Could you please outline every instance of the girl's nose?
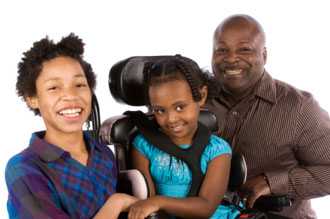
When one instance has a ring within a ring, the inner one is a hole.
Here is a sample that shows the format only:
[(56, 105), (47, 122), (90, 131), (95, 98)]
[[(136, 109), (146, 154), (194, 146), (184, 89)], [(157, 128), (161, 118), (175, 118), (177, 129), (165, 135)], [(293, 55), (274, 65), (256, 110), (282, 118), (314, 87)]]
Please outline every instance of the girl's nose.
[(177, 121), (178, 117), (177, 118), (177, 113), (175, 112), (168, 112), (168, 114), (167, 119), (169, 123), (173, 123)]

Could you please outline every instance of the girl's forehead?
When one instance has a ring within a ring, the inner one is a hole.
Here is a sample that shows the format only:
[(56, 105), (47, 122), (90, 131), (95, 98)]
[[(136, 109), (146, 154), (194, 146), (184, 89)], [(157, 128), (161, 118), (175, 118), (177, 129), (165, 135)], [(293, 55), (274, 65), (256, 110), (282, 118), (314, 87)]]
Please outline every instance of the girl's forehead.
[(190, 87), (186, 80), (174, 80), (154, 85), (149, 87), (149, 97), (151, 104), (155, 103), (170, 102), (175, 102), (181, 100), (190, 100), (192, 99), (192, 95)]

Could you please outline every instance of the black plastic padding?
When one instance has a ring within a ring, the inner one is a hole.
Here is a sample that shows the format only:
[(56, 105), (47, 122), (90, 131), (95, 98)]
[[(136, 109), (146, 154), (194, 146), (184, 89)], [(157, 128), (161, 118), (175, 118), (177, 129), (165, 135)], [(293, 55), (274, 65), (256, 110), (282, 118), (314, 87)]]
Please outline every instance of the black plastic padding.
[(125, 103), (129, 105), (136, 106), (140, 106), (145, 105), (146, 95), (145, 90), (145, 86), (144, 86), (146, 79), (144, 73), (144, 67), (146, 62), (144, 57), (131, 57), (121, 61), (112, 66), (109, 75), (109, 85), (110, 91), (115, 100), (119, 102)]
[(135, 56), (121, 61), (112, 66), (109, 75), (109, 85), (110, 91), (113, 97), (119, 102), (134, 106), (141, 106), (146, 105), (146, 101), (147, 99), (145, 95), (147, 94), (146, 89), (147, 75), (145, 75), (145, 66), (153, 60), (158, 57), (139, 56)]
[(239, 187), (245, 183), (247, 175), (247, 169), (245, 160), (243, 155), (242, 155), (238, 153), (233, 153), (231, 160), (231, 167), (229, 181), (229, 185), (228, 183), (229, 190), (234, 191), (238, 189)]
[(286, 195), (263, 195), (265, 196), (260, 196), (255, 202), (253, 208), (255, 208), (262, 211), (274, 211), (278, 212), (283, 210), (284, 207), (290, 207), (292, 204), (292, 202), (290, 198)]
[(118, 62), (111, 67), (109, 74), (109, 85), (110, 91), (115, 100), (119, 102), (134, 106), (141, 106), (146, 105), (147, 97), (146, 99), (147, 91), (147, 87), (146, 85), (148, 80), (147, 69), (146, 67), (151, 65), (157, 60), (174, 56), (133, 56)]
[(135, 130), (135, 125), (131, 122), (130, 122), (128, 117), (124, 115), (119, 115), (121, 116), (114, 116), (109, 118), (103, 122), (100, 128), (99, 135), (100, 140), (105, 143), (108, 144), (112, 144), (127, 145), (130, 140), (132, 136), (132, 134)]
[(216, 132), (218, 129), (218, 125), (216, 116), (212, 112), (205, 110), (201, 110), (200, 113), (198, 120), (204, 125), (212, 132)]
[(133, 134), (136, 130), (135, 124), (134, 124), (130, 121), (128, 117), (125, 116), (118, 120), (114, 123), (111, 129), (111, 133), (110, 138), (112, 139), (112, 143), (115, 144), (125, 145), (129, 144)]

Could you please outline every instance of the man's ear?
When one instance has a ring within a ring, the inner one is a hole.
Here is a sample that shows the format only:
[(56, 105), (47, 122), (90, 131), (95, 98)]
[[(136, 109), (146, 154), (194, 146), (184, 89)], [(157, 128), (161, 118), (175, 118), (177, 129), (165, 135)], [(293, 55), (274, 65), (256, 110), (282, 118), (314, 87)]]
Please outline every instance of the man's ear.
[(38, 98), (34, 96), (35, 97), (25, 97), (25, 100), (28, 106), (33, 109), (38, 109), (39, 107)]
[(201, 95), (201, 100), (199, 101), (199, 105), (202, 106), (206, 103), (207, 95), (208, 95), (208, 91), (207, 86), (204, 86), (200, 88), (199, 91)]
[(264, 64), (266, 64), (267, 60), (267, 48), (265, 47), (264, 46), (263, 53)]

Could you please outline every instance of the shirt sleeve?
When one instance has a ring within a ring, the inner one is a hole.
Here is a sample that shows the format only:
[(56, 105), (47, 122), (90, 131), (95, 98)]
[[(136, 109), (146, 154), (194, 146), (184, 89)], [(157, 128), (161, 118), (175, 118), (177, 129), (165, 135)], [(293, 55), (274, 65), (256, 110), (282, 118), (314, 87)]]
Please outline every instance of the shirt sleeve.
[(298, 163), (297, 167), (287, 170), (279, 170), (266, 173), (266, 175), (273, 193), (283, 193), (283, 190), (288, 192), (289, 196), (294, 198), (297, 197), (301, 199), (308, 199), (323, 196), (330, 193), (330, 121), (328, 113), (321, 108), (312, 96), (308, 96), (302, 104), (297, 118), (295, 142), (294, 152)]
[(36, 169), (29, 165), (20, 163), (19, 158), (15, 157), (8, 162), (5, 173), (9, 196), (8, 197), (7, 207), (9, 218), (16, 219), (37, 219), (41, 218), (46, 219), (69, 219), (69, 217), (56, 203), (55, 198), (56, 194), (55, 191), (51, 189), (51, 182)]
[(227, 142), (223, 139), (217, 136), (213, 135), (211, 135), (210, 139), (210, 143), (207, 147), (206, 149), (208, 152), (206, 153), (210, 155), (209, 160), (213, 160), (214, 158), (223, 154), (232, 154), (232, 152), (231, 148)]
[(148, 158), (152, 156), (153, 148), (150, 144), (145, 138), (143, 135), (139, 134), (134, 138), (132, 143), (134, 148), (137, 150), (143, 155)]
[(210, 161), (211, 161), (217, 157), (223, 155), (223, 154), (227, 154), (231, 155), (232, 153), (232, 151), (230, 145), (223, 139), (217, 136), (213, 135), (211, 135), (209, 143), (206, 147), (202, 155), (201, 162), (201, 168), (203, 173), (206, 173), (207, 167)]

